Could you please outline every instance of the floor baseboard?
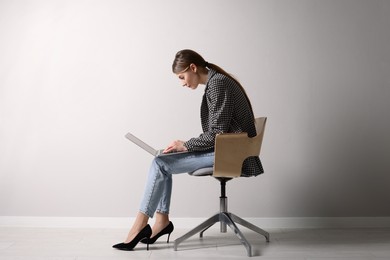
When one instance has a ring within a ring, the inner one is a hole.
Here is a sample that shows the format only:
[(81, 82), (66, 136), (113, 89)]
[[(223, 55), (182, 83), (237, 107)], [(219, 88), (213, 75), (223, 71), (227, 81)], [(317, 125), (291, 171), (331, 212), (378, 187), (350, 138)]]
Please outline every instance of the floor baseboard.
[[(294, 218), (244, 218), (249, 222), (264, 229), (291, 228), (390, 228), (390, 217), (336, 217), (332, 218), (312, 217), (298, 217)], [(33, 227), (56, 228), (121, 228), (128, 229), (133, 222), (135, 218), (118, 218), (90, 217), (51, 217), (29, 216), (0, 216), (0, 227)], [(186, 228), (190, 229), (203, 222), (207, 218), (170, 218), (177, 228)], [(212, 227), (218, 229), (219, 224)]]

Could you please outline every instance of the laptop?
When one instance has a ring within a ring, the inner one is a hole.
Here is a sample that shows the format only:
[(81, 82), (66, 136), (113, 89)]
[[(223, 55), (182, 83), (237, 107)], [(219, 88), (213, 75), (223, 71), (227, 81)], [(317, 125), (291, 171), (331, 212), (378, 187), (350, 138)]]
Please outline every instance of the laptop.
[(131, 133), (127, 133), (125, 136), (128, 140), (132, 141), (132, 142), (140, 147), (151, 154), (156, 157), (163, 156), (167, 156), (182, 153), (188, 153), (188, 151), (174, 152), (167, 153), (163, 153), (164, 149), (158, 150), (155, 149), (138, 138), (132, 134)]

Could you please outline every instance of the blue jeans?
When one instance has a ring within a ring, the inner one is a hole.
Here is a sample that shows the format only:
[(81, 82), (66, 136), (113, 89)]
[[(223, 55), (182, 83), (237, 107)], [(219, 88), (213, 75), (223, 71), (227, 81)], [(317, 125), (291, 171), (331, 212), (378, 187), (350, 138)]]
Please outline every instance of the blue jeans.
[(140, 211), (151, 218), (152, 218), (156, 211), (160, 213), (169, 214), (172, 188), (172, 175), (175, 174), (191, 172), (201, 168), (212, 167), (214, 163), (214, 152), (191, 152), (159, 157), (155, 157), (150, 168), (144, 195), (140, 207)]

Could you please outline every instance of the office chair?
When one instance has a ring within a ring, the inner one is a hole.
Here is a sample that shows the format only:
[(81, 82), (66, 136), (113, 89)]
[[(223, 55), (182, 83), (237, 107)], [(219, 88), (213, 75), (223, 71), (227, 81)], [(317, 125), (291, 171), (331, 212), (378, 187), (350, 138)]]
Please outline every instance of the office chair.
[(242, 165), (245, 159), (251, 156), (259, 156), (260, 152), (266, 123), (267, 117), (255, 118), (257, 136), (250, 139), (246, 133), (234, 133), (220, 134), (216, 136), (215, 147), (214, 167), (200, 169), (188, 174), (195, 176), (211, 176), (220, 181), (221, 194), (220, 199), (220, 212), (216, 214), (174, 241), (174, 250), (177, 251), (179, 244), (194, 235), (200, 232), (201, 239), (205, 231), (216, 223), (220, 221), (220, 229), (221, 233), (226, 233), (228, 225), (240, 240), (242, 244), (246, 247), (248, 256), (252, 256), (251, 245), (236, 225), (236, 223), (245, 227), (264, 236), (268, 243), (270, 237), (269, 233), (232, 213), (228, 212), (227, 207), (226, 186), (226, 182), (236, 177), (240, 177), (241, 173)]

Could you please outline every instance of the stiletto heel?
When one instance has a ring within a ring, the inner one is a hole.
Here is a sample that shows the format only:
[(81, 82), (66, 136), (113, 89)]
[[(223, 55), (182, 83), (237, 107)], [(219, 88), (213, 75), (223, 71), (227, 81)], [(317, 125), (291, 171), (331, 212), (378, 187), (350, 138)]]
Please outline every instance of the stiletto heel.
[(149, 250), (149, 240), (152, 233), (151, 227), (148, 223), (137, 235), (133, 240), (128, 243), (120, 243), (112, 246), (114, 247), (112, 248), (116, 248), (116, 249), (129, 251), (134, 249), (134, 248), (139, 242), (146, 243), (147, 245), (147, 250)]
[(153, 244), (155, 243), (157, 239), (163, 235), (168, 234), (167, 243), (169, 243), (170, 234), (173, 232), (174, 228), (173, 223), (170, 221), (168, 225), (166, 227), (153, 237), (146, 240), (141, 241), (141, 243), (146, 243)]

